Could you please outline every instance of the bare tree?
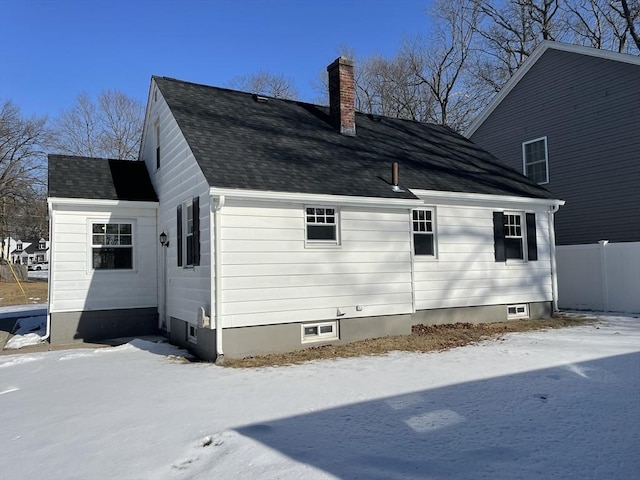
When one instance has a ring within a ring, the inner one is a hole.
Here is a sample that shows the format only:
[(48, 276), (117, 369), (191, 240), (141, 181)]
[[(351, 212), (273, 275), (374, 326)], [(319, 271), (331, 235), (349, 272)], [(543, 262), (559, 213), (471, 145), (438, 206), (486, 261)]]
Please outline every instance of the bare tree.
[[(12, 101), (5, 101), (0, 111), (0, 243), (12, 231), (33, 220), (39, 223), (39, 232), (46, 231), (46, 155), (43, 150), (49, 140), (46, 117), (37, 117), (25, 118), (21, 115), (20, 110)], [(41, 209), (44, 203), (44, 211), (34, 212), (37, 207)], [(39, 220), (34, 217), (41, 215)], [(31, 209), (28, 213), (25, 208)]]
[[(626, 0), (615, 2), (609, 0), (564, 0), (562, 7), (567, 13), (566, 18), (567, 28), (572, 34), (572, 41), (579, 44), (590, 46), (595, 48), (611, 50), (619, 52), (631, 52), (632, 48), (629, 44), (629, 36), (633, 42), (634, 30), (634, 25), (640, 14), (639, 1), (635, 0), (631, 3), (632, 10)], [(636, 48), (640, 49), (640, 44), (636, 44)], [(626, 12), (623, 8), (626, 4)]]
[(441, 124), (448, 125), (457, 130), (462, 130), (467, 125), (478, 106), (477, 90), (469, 87), (468, 75), (474, 38), (478, 28), (479, 14), (478, 4), (471, 0), (459, 0), (453, 1), (439, 0), (433, 4), (432, 14), (438, 21), (434, 37), (425, 42), (421, 40), (405, 45), (401, 53), (410, 65), (416, 82), (427, 87), (433, 106), (430, 121)]
[[(637, 50), (640, 52), (640, 30), (636, 23), (640, 17), (640, 1), (636, 0), (620, 0), (617, 2), (611, 2), (611, 7), (616, 10), (625, 21), (627, 25), (629, 34), (635, 44)], [(619, 3), (619, 7), (615, 5)]]
[(563, 12), (559, 7), (560, 0), (495, 0), (491, 1), (475, 0), (482, 17), (477, 29), (480, 39), (478, 46), (479, 54), (476, 59), (475, 74), (481, 81), (497, 92), (524, 62), (540, 42), (544, 40), (564, 41), (566, 37), (561, 16)]
[(398, 55), (390, 59), (386, 59), (378, 55), (373, 55), (356, 65), (356, 108), (362, 112), (398, 118), (422, 121), (430, 120), (433, 107), (428, 88), (417, 79), (413, 70), (409, 57)]
[(138, 157), (144, 119), (144, 107), (141, 102), (118, 91), (105, 90), (99, 94), (96, 103), (85, 93), (81, 93), (77, 98), (76, 103), (72, 108), (63, 111), (54, 122), (53, 129), (53, 149), (64, 154), (134, 160)]
[(261, 69), (257, 73), (250, 75), (234, 77), (228, 84), (230, 88), (264, 95), (276, 98), (280, 98), (294, 100), (298, 98), (298, 93), (292, 80), (282, 75), (270, 73)]
[(24, 197), (29, 190), (33, 191), (44, 188), (46, 169), (46, 155), (44, 150), (49, 140), (46, 117), (37, 117), (25, 118), (21, 116), (20, 110), (12, 101), (7, 101), (2, 106), (0, 113), (0, 198), (11, 199)]

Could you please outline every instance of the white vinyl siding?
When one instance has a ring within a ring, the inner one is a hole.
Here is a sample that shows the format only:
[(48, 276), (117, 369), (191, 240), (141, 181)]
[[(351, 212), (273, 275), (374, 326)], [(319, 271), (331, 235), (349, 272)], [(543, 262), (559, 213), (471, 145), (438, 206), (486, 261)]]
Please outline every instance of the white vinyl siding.
[(438, 211), (438, 262), (415, 256), (415, 298), (417, 310), (441, 308), (548, 301), (552, 300), (552, 294), (547, 216), (543, 210), (536, 215), (536, 226), (538, 250), (538, 261), (509, 263), (495, 261), (493, 229), (493, 213), (491, 208), (448, 206), (439, 206)]
[[(336, 317), (338, 308), (344, 314), (343, 318), (410, 313), (412, 309), (411, 278), (411, 244), (408, 211), (340, 208), (341, 249), (322, 250), (305, 248), (305, 210), (302, 205), (261, 204), (253, 202), (228, 202), (221, 211), (222, 229), (222, 280), (223, 294), (222, 313), (224, 325), (234, 327), (291, 322), (329, 320)], [(356, 310), (357, 305), (362, 305), (362, 311)]]
[[(142, 158), (147, 164), (152, 183), (158, 196), (161, 200), (158, 215), (158, 234), (163, 231), (167, 234), (169, 242), (167, 250), (167, 316), (194, 323), (197, 321), (197, 311), (200, 306), (205, 306), (209, 312), (210, 296), (210, 260), (212, 252), (209, 231), (209, 186), (176, 122), (160, 92), (158, 92), (157, 101), (149, 103), (147, 117), (158, 120), (160, 132), (161, 169), (156, 169), (155, 131), (151, 122), (143, 139)], [(177, 266), (177, 237), (176, 210), (177, 206), (196, 197), (200, 196), (200, 266), (186, 269)], [(162, 293), (163, 278), (159, 276), (157, 282), (158, 288)], [(161, 265), (162, 259), (160, 251), (156, 262)], [(164, 304), (161, 297), (159, 305)], [(163, 270), (159, 268), (160, 275)]]
[[(55, 206), (51, 217), (52, 227), (52, 257), (50, 261), (51, 289), (50, 312), (55, 312), (131, 308), (156, 307), (158, 303), (156, 281), (157, 277), (156, 256), (157, 245), (156, 224), (156, 210), (152, 208), (96, 207), (91, 209), (78, 207)], [(126, 219), (132, 224), (134, 268), (123, 270), (94, 270), (92, 264), (92, 225), (101, 221), (109, 224), (111, 218)]]

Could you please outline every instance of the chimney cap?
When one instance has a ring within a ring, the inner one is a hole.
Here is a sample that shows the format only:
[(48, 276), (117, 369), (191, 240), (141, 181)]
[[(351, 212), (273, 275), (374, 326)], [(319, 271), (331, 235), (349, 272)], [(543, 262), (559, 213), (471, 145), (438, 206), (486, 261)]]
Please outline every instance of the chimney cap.
[(353, 67), (355, 65), (354, 61), (347, 58), (348, 57), (340, 56), (330, 64), (327, 68), (327, 70), (330, 70), (340, 65), (344, 65)]

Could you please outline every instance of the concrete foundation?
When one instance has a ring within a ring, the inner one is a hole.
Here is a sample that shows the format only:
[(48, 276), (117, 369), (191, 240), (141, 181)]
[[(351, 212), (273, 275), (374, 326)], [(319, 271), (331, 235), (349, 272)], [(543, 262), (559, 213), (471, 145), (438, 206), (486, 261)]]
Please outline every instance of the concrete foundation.
[(64, 344), (78, 341), (91, 342), (123, 337), (151, 335), (158, 335), (158, 313), (157, 308), (138, 308), (136, 309), (121, 309), (79, 312), (72, 312), (50, 313), (51, 329), (50, 344)]
[[(240, 358), (255, 355), (286, 352), (326, 344), (344, 344), (369, 338), (410, 334), (412, 325), (421, 324), (429, 325), (461, 323), (487, 323), (507, 320), (507, 305), (494, 305), (490, 306), (466, 307), (419, 311), (413, 314), (373, 317), (337, 319), (339, 338), (311, 343), (302, 343), (301, 336), (302, 323), (280, 324), (224, 329), (223, 336), (223, 350), (225, 358)], [(187, 322), (172, 317), (170, 338), (173, 343), (187, 349), (203, 360), (212, 361), (216, 360), (216, 331), (208, 328), (197, 328), (197, 344), (187, 341)], [(529, 318), (544, 318), (552, 315), (552, 302), (529, 303)]]

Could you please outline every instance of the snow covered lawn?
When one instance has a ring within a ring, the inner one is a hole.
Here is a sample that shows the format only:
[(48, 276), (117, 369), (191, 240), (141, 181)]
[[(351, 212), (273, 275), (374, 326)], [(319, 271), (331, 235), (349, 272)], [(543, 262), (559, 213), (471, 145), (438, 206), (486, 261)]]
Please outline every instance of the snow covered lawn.
[(603, 323), (553, 331), (511, 334), (504, 339), (438, 353), (420, 354), (395, 352), (385, 356), (319, 361), (297, 366), (236, 370), (205, 364), (179, 362), (182, 352), (168, 345), (136, 341), (123, 347), (0, 356), (0, 477), (10, 479), (296, 479), (357, 478), (370, 480), (419, 479), (640, 479), (640, 319), (628, 317), (603, 317)]

